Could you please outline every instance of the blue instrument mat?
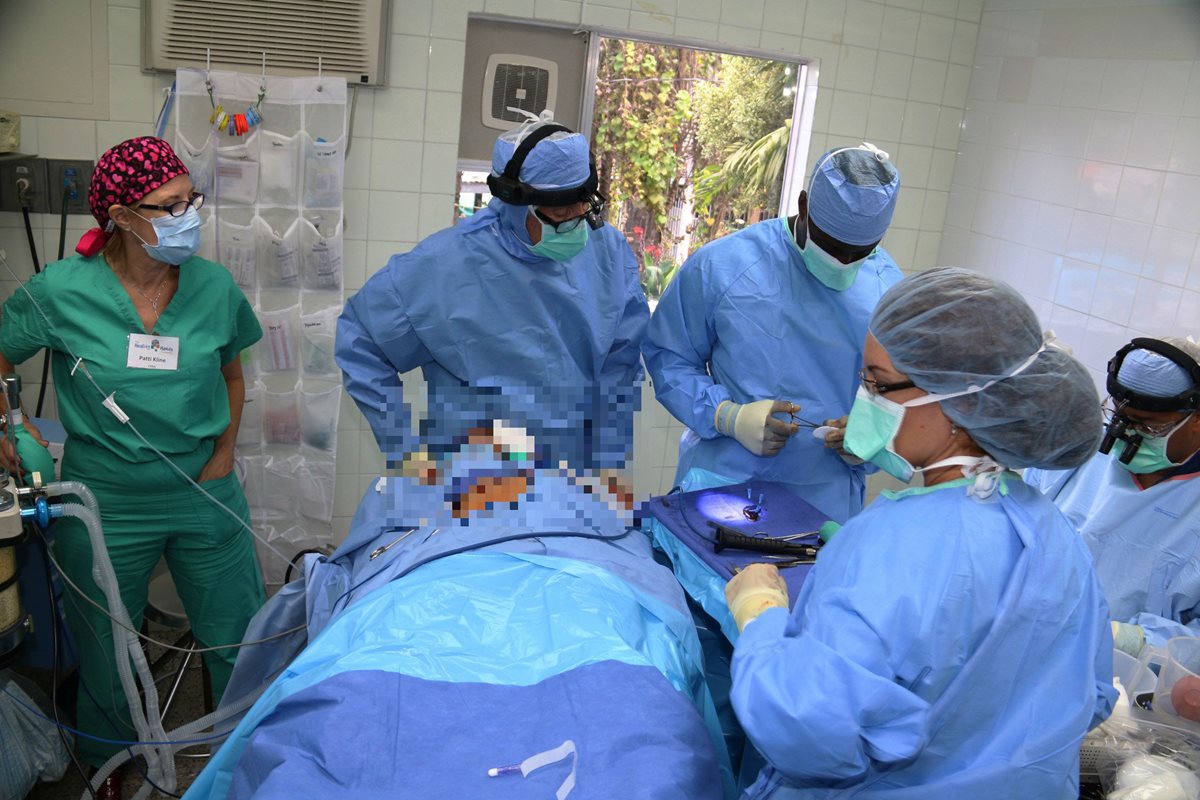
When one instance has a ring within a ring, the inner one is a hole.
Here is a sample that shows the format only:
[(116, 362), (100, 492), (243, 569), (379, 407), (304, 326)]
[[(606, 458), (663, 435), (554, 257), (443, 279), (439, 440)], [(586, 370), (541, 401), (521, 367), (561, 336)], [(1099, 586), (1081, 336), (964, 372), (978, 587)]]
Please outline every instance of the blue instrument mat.
[[(811, 532), (809, 536), (788, 540), (794, 544), (820, 545), (816, 529), (829, 518), (779, 482), (753, 481), (683, 493), (675, 493), (653, 498), (642, 506), (641, 514), (653, 516), (676, 538), (699, 557), (716, 575), (727, 581), (733, 576), (735, 568), (742, 568), (752, 563), (788, 563), (794, 559), (790, 556), (773, 556), (764, 553), (727, 548), (715, 553), (716, 531), (709, 523), (716, 523), (732, 531), (749, 536), (782, 537)], [(812, 564), (799, 564), (782, 568), (780, 574), (788, 585), (790, 598), (796, 598)]]

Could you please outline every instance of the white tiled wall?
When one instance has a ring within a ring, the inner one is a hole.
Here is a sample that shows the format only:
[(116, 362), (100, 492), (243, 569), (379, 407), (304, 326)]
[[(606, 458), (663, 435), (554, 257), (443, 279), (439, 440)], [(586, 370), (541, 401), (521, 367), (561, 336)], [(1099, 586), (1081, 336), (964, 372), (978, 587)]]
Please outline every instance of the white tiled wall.
[[(394, 0), (389, 88), (359, 91), (354, 116), (354, 136), (347, 165), (345, 270), (347, 292), (353, 292), (394, 253), (409, 250), (421, 238), (449, 224), (451, 218), (467, 14), (473, 12), (595, 25), (647, 34), (687, 37), (720, 46), (761, 49), (820, 62), (820, 82), (809, 162), (830, 146), (869, 140), (891, 153), (905, 185), (886, 245), (904, 269), (928, 267), (936, 261), (984, 0), (471, 0)], [(135, 0), (110, 0), (109, 23), (111, 111), (105, 120), (82, 120), (24, 117), (21, 150), (47, 157), (94, 157), (125, 137), (150, 133), (169, 77), (143, 75), (137, 67), (140, 4)], [(353, 404), (346, 402), (341, 417), (335, 526), (342, 535), (364, 488), (381, 467), (376, 444)], [(637, 426), (633, 476), (640, 495), (669, 488), (675, 465), (679, 428), (654, 400), (648, 386)], [(19, 215), (0, 214), (0, 243), (20, 275), (31, 269)], [(35, 219), (42, 257), (57, 245), (57, 220), (48, 216)], [(72, 216), (67, 239), (71, 248), (89, 220)], [(37, 378), (37, 366), (23, 368), (28, 381)], [(4, 297), (15, 287), (11, 281), (0, 281)]]
[(1194, 2), (1105, 4), (1075, 0), (986, 0), (939, 261), (984, 270), (1014, 284), (1034, 303), (1046, 325), (1075, 350), (1099, 381), (1108, 358), (1134, 335), (1200, 334), (1200, 5)]

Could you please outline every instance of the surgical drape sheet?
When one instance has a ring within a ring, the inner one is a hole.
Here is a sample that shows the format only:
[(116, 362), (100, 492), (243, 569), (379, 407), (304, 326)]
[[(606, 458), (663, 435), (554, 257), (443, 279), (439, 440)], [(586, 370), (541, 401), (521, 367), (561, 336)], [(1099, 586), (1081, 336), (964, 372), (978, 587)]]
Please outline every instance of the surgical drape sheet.
[[(625, 532), (621, 516), (556, 471), (544, 471), (519, 508), (499, 508), (464, 527), (448, 517), (442, 488), (394, 480), (368, 490), (347, 543), (329, 559), (309, 559), (305, 603), (311, 643), (274, 681), (192, 787), (187, 797), (402, 796), (487, 797), (550, 796), (569, 768), (558, 765), (530, 774), (487, 778), (486, 769), (515, 763), (572, 738), (579, 750), (577, 786), (570, 797), (718, 798), (732, 789), (724, 747), (703, 676), (702, 657), (684, 598), (669, 572), (652, 560), (648, 540), (637, 530), (614, 542), (572, 538), (536, 538), (536, 531), (563, 530), (570, 519), (575, 530), (609, 536)], [(295, 591), (265, 609), (250, 634), (268, 632), (270, 612), (295, 615), (298, 605)], [(272, 668), (269, 658), (251, 648), (239, 668), (242, 687), (253, 673)], [(412, 565), (453, 549), (475, 544), (482, 548), (433, 560), (402, 576)], [(373, 560), (369, 555), (412, 528), (417, 530)], [(490, 539), (524, 532), (532, 537), (489, 546)]]

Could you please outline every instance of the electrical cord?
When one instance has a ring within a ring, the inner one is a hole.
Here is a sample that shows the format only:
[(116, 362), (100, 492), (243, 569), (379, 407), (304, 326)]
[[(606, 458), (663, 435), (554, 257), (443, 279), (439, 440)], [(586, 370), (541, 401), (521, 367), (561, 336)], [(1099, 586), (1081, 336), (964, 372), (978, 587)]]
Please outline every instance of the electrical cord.
[[(22, 212), (34, 273), (39, 274), (41, 270), (40, 261), (31, 222), (29, 205), (22, 204)], [(40, 385), (38, 398), (35, 409), (35, 416), (41, 416), (48, 384), (50, 364), (50, 349), (46, 347), (43, 351), (42, 378)], [(62, 257), (62, 247), (60, 243), (60, 260)], [(65, 223), (65, 199), (64, 201), (64, 225)]]
[[(115, 731), (119, 732), (120, 728), (96, 698), (90, 687), (81, 675), (77, 675), (78, 685), (90, 699), (97, 709), (100, 710), (109, 726)], [(130, 762), (145, 781), (158, 791), (173, 797), (181, 797), (168, 792), (159, 786), (150, 778), (143, 761), (136, 756), (130, 748), (126, 747), (130, 757)], [(74, 651), (73, 647), (69, 647), (69, 655), (74, 661), (78, 662), (78, 654)], [(88, 624), (89, 629), (96, 635), (95, 630)], [(90, 787), (90, 780), (85, 780), (86, 784)], [(84, 738), (96, 738), (85, 735)], [(67, 645), (72, 644), (68, 638)], [(43, 535), (43, 541), (47, 541)]]
[(160, 641), (138, 631), (116, 619), (110, 614), (108, 610), (86, 594), (80, 587), (69, 578), (53, 556), (49, 555), (50, 560), (64, 582), (80, 597), (98, 610), (114, 623), (145, 641), (165, 649), (181, 652), (200, 653), (239, 648), (248, 646), (262, 644), (280, 638), (305, 629), (307, 625), (300, 625), (264, 638), (247, 642), (200, 648), (183, 648)]
[(285, 584), (290, 582), (292, 572), (297, 565), (299, 560), (308, 554), (328, 555), (325, 551), (319, 548), (306, 548), (295, 554), (289, 562), (287, 569), (285, 570), (284, 581)]
[(228, 738), (227, 732), (199, 738), (163, 741), (136, 741), (106, 738), (85, 733), (72, 726), (54, 720), (26, 703), (13, 693), (6, 686), (0, 688), (3, 693), (30, 713), (45, 721), (59, 725), (62, 729), (79, 737), (102, 743), (120, 745), (124, 747), (141, 746), (168, 746), (208, 744)]
[(93, 800), (97, 800), (96, 792), (91, 786), (89, 778), (74, 751), (73, 745), (68, 741), (60, 718), (57, 697), (59, 678), (59, 648), (60, 624), (53, 584), (52, 573), (49, 556), (49, 546), (44, 536), (39, 536), (46, 581), (47, 594), (51, 619), (52, 651), (52, 673), (51, 704), (57, 733), (67, 753)]

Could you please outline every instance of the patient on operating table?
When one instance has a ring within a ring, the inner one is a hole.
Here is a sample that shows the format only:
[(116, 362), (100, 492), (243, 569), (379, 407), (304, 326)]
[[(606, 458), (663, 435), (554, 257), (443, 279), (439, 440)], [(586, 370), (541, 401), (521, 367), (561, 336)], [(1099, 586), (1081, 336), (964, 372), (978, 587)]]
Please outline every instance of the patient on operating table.
[(578, 472), (538, 462), (534, 443), (524, 432), (499, 423), (473, 430), (455, 451), (429, 462), (419, 476), (381, 477), (366, 491), (344, 544), (329, 557), (308, 556), (301, 578), (287, 585), (252, 622), (247, 641), (298, 629), (270, 645), (243, 648), (225, 707), (267, 687), (190, 790), (188, 797), (402, 796), (427, 797), (641, 797), (716, 800), (733, 792), (729, 760), (704, 678), (701, 651), (683, 593), (671, 572), (654, 561), (648, 538), (633, 526), (631, 495), (612, 474)]

